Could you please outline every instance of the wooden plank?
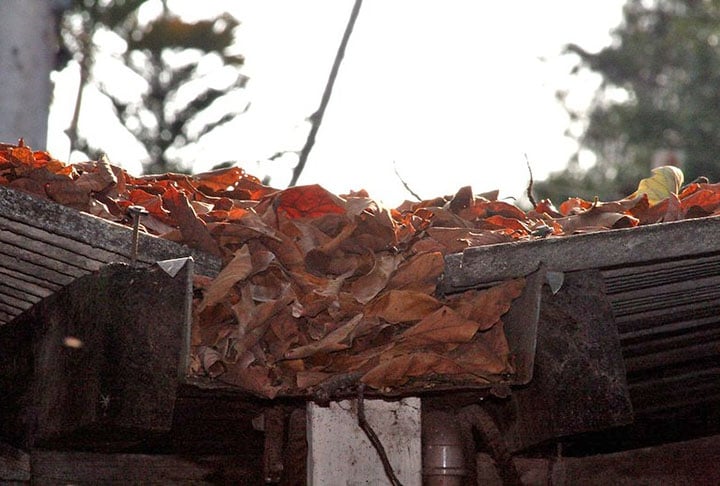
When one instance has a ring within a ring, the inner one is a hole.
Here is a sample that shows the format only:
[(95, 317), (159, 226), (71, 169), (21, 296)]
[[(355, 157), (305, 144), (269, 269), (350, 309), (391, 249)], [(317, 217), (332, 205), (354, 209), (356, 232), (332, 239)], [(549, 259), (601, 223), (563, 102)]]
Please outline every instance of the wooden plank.
[(51, 294), (52, 292), (60, 289), (62, 285), (56, 284), (52, 284), (33, 275), (16, 271), (6, 267), (0, 267), (0, 278), (7, 284), (19, 289), (19, 291), (23, 292), (35, 297), (44, 298)]
[[(517, 456), (514, 460), (524, 484), (543, 485), (547, 484), (568, 485), (578, 484), (591, 486), (620, 485), (675, 485), (714, 486), (720, 483), (720, 464), (717, 460), (717, 451), (720, 446), (720, 435), (699, 439), (625, 451), (581, 457), (526, 458)], [(480, 484), (488, 486), (502, 486), (503, 484), (493, 460), (488, 454), (477, 454), (478, 479)]]
[(17, 254), (13, 255), (6, 252), (4, 247), (0, 246), (0, 257), (3, 267), (15, 272), (25, 275), (59, 286), (67, 285), (78, 277), (66, 274), (38, 263), (20, 259)]
[[(19, 225), (9, 225), (2, 229), (2, 220), (0, 217), (0, 245), (9, 249), (16, 248), (22, 255), (25, 251), (31, 255), (50, 256), (55, 260), (66, 263), (81, 269), (84, 273), (97, 270), (105, 264), (107, 260), (92, 258), (93, 248), (88, 245), (75, 244), (75, 245), (68, 244), (63, 246), (70, 246), (74, 250), (69, 250), (57, 243), (63, 238), (59, 237), (55, 241), (49, 242), (34, 238), (24, 233), (27, 226)], [(103, 252), (106, 257), (110, 252)]]
[(9, 286), (3, 283), (0, 283), (0, 294), (2, 294), (8, 303), (12, 304), (14, 299), (21, 303), (21, 305), (33, 304), (39, 301), (40, 298), (22, 291), (14, 287)]
[(118, 253), (114, 253), (74, 239), (53, 233), (44, 229), (35, 227), (23, 222), (19, 222), (0, 216), (0, 236), (3, 229), (10, 233), (22, 238), (19, 242), (23, 245), (25, 239), (33, 240), (53, 246), (92, 260), (105, 264), (117, 260), (123, 256)]
[(697, 219), (560, 237), (468, 248), (460, 254), (447, 255), (444, 279), (439, 287), (442, 292), (450, 293), (486, 283), (527, 275), (538, 269), (541, 263), (545, 263), (549, 271), (572, 271), (596, 268), (601, 269), (634, 264), (655, 260), (662, 260), (714, 253), (720, 251), (718, 244), (720, 240), (720, 217), (708, 217)]
[(42, 249), (34, 248), (31, 242), (24, 247), (20, 247), (6, 244), (0, 240), (0, 254), (14, 259), (21, 263), (26, 263), (55, 272), (62, 275), (72, 277), (71, 281), (90, 272), (75, 264), (75, 260), (65, 261), (62, 256), (55, 253), (58, 249), (53, 249), (51, 253), (41, 253)]
[[(129, 262), (131, 247), (131, 228), (102, 219), (4, 186), (0, 186), (0, 215), (9, 220), (37, 228), (52, 234), (71, 239), (121, 256), (112, 261)], [(162, 260), (192, 256), (196, 262), (196, 272), (208, 275), (216, 275), (220, 270), (222, 263), (219, 258), (195, 251), (182, 245), (146, 234), (140, 233), (138, 261), (150, 264)]]
[(178, 484), (197, 485), (224, 484), (253, 485), (262, 484), (256, 458), (228, 455), (186, 455), (106, 454), (86, 452), (68, 452), (33, 450), (31, 456), (32, 478), (33, 484), (115, 484), (119, 485), (134, 484)]
[(18, 315), (24, 310), (20, 307), (18, 307), (4, 302), (0, 302), (0, 311), (2, 311), (11, 314)]

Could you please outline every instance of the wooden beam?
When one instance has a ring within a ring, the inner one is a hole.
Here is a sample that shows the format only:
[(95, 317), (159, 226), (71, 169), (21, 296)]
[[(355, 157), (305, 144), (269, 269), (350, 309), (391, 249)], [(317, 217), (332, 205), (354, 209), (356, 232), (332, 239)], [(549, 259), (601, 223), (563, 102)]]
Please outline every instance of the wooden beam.
[(33, 450), (31, 456), (32, 478), (33, 484), (195, 484), (203, 485), (220, 484), (255, 485), (262, 483), (257, 457), (227, 454), (219, 455), (204, 455), (200, 454), (186, 455), (114, 454)]

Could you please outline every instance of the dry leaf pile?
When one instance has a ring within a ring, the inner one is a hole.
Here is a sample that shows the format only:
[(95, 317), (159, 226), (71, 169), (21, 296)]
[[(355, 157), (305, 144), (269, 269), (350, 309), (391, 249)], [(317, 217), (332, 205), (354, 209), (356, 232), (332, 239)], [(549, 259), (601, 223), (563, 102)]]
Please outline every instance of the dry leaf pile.
[(497, 198), (497, 193), (474, 195), (468, 186), (453, 195), (401, 206), (395, 209), (384, 208), (363, 191), (337, 196), (316, 185), (277, 190), (266, 186), (237, 167), (193, 175), (169, 174), (135, 177), (105, 160), (66, 165), (45, 153), (20, 145), (0, 144), (0, 183), (118, 222), (127, 222), (127, 206), (142, 205), (151, 213), (142, 221), (146, 231), (221, 257), (226, 264), (217, 278), (196, 277), (191, 373), (235, 385), (263, 397), (306, 394), (331, 382), (363, 383), (384, 394), (411, 386), (415, 390), (440, 384), (479, 385), (501, 382), (514, 372), (501, 318), (524, 289), (524, 279), (510, 280), (489, 289), (439, 297), (434, 293), (444, 268), (443, 256), (473, 246), (564, 235), (717, 214), (720, 210), (720, 184), (693, 183), (659, 201), (657, 194), (640, 191), (625, 200), (600, 203), (573, 198), (556, 207), (544, 200), (527, 212)]

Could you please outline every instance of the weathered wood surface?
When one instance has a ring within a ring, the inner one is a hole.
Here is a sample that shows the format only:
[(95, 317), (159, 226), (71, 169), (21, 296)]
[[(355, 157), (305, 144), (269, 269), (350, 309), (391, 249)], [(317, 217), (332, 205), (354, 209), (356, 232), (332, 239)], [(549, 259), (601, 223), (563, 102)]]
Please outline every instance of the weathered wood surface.
[(107, 454), (83, 452), (36, 451), (31, 453), (31, 467), (33, 484), (51, 485), (82, 484), (115, 484), (119, 485), (138, 484), (209, 485), (213, 484), (256, 485), (263, 484), (257, 457), (253, 456), (234, 455), (229, 451), (222, 455), (161, 455), (139, 454)]
[(12, 484), (12, 482), (27, 482), (31, 480), (30, 456), (25, 452), (10, 446), (4, 443), (0, 442), (0, 484)]
[(541, 263), (545, 264), (549, 271), (572, 271), (596, 268), (601, 269), (635, 264), (649, 261), (664, 260), (720, 252), (720, 217), (709, 217), (697, 219), (567, 236), (468, 248), (464, 252), (447, 256), (444, 277), (440, 287), (441, 292), (451, 293), (486, 283), (527, 275), (538, 269)]
[(510, 399), (514, 405), (509, 407), (502, 405), (496, 411), (504, 430), (508, 444), (512, 450), (520, 450), (560, 437), (630, 424), (634, 418), (620, 342), (609, 301), (603, 292), (603, 281), (599, 270), (566, 272), (564, 285), (554, 295), (546, 285), (543, 289), (537, 328), (537, 345), (534, 363), (534, 377), (528, 386), (514, 389)]
[(0, 435), (15, 443), (26, 447), (68, 437), (87, 444), (127, 440), (168, 430), (171, 424), (177, 388), (185, 371), (189, 329), (188, 302), (191, 297), (188, 284), (192, 270), (188, 264), (172, 278), (159, 267), (140, 268), (117, 264), (103, 267), (98, 273), (83, 277), (36, 305), (10, 325), (0, 327), (0, 394), (3, 405), (0, 409)]
[[(8, 323), (37, 302), (82, 276), (98, 270), (103, 266), (115, 262), (130, 262), (132, 233), (130, 228), (0, 185), (0, 325)], [(219, 259), (167, 240), (141, 233), (139, 238), (138, 261), (141, 266), (146, 266), (160, 260), (192, 256), (196, 262), (196, 273), (215, 276), (222, 266)]]
[[(526, 486), (543, 486), (550, 484), (557, 486), (586, 485), (591, 486), (622, 485), (626, 486), (643, 485), (681, 486), (689, 485), (698, 486), (715, 486), (720, 484), (720, 463), (717, 459), (720, 443), (720, 435), (692, 440), (618, 452), (581, 457), (527, 458), (516, 458), (515, 463), (521, 475), (521, 479)], [(503, 486), (492, 459), (486, 454), (479, 454), (477, 458), (479, 484), (490, 486)]]

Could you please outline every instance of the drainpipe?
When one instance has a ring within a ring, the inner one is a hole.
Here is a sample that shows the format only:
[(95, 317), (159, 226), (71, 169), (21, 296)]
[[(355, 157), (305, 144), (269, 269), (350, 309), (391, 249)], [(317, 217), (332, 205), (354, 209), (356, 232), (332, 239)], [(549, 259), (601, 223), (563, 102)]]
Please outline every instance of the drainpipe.
[(422, 422), (423, 485), (428, 486), (462, 486), (464, 479), (468, 474), (460, 429), (454, 415), (446, 412), (438, 411), (423, 413)]

